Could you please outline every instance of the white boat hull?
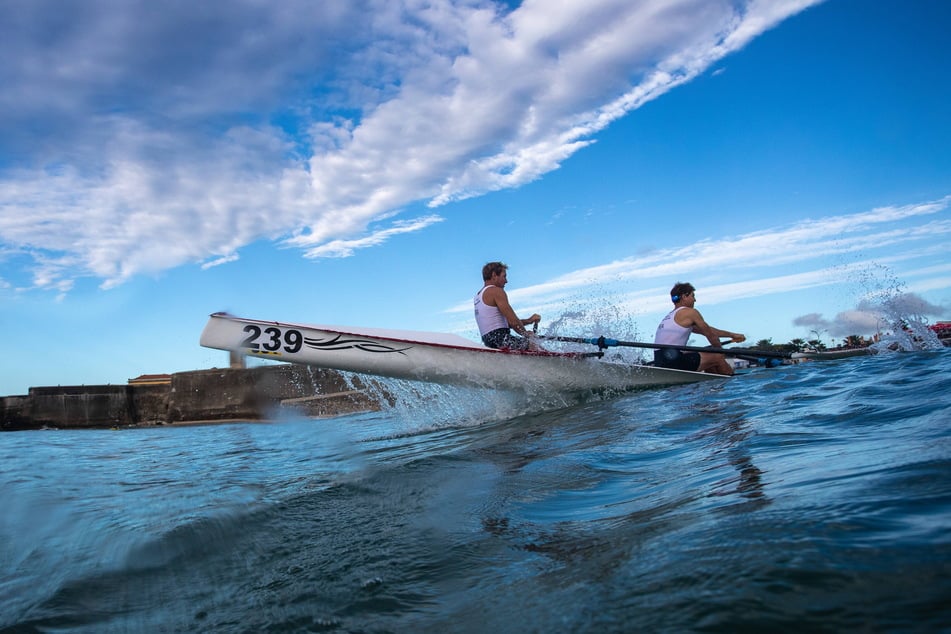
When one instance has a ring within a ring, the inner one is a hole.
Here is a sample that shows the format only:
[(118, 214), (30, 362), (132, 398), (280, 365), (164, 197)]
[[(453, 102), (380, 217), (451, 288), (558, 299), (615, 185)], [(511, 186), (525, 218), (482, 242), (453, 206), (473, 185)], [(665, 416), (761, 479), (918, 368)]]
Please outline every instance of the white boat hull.
[(292, 324), (241, 318), (223, 313), (211, 314), (200, 340), (202, 346), (244, 354), (249, 356), (378, 376), (455, 385), (533, 392), (547, 390), (582, 392), (594, 390), (624, 390), (675, 385), (724, 378), (716, 375), (639, 365), (613, 363), (589, 356), (572, 353), (526, 352), (493, 350), (451, 334)]
[(790, 358), (794, 360), (832, 360), (852, 358), (874, 354), (874, 350), (870, 348), (851, 348), (853, 349), (832, 350), (816, 352), (792, 353)]

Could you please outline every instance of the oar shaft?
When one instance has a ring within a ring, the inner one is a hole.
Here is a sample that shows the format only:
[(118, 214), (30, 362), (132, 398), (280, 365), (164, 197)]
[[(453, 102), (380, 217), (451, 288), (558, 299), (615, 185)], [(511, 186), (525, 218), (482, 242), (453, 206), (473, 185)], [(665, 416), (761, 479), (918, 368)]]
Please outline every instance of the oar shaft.
[(722, 354), (729, 356), (742, 356), (764, 358), (790, 358), (792, 353), (750, 349), (736, 350), (708, 347), (684, 346), (672, 344), (663, 344), (615, 340), (603, 337), (589, 338), (550, 336), (541, 335), (539, 338), (566, 342), (596, 345), (601, 348), (614, 347), (629, 347), (655, 349), (672, 349), (689, 352), (704, 352)]

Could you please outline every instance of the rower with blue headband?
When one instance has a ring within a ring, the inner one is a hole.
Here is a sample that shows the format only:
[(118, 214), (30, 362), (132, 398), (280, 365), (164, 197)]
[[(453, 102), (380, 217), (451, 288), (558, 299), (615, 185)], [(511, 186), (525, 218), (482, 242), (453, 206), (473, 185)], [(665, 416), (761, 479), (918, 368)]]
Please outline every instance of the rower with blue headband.
[(721, 339), (729, 339), (728, 343), (740, 343), (746, 340), (744, 335), (712, 327), (704, 319), (700, 312), (694, 308), (696, 300), (694, 286), (689, 283), (677, 282), (669, 292), (674, 308), (663, 319), (658, 326), (655, 336), (655, 344), (674, 347), (658, 348), (654, 354), (654, 365), (667, 368), (714, 373), (728, 376), (734, 374), (733, 367), (723, 354), (714, 352), (687, 352), (676, 349), (676, 346), (686, 346), (691, 334), (697, 334), (705, 336), (713, 348), (722, 348)]

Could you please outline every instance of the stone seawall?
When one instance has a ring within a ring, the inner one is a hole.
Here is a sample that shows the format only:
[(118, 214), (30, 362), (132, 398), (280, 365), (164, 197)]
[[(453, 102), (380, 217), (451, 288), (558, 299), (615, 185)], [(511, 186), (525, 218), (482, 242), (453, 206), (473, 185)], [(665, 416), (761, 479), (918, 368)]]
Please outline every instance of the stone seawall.
[(35, 387), (25, 396), (0, 397), (0, 431), (51, 428), (103, 428), (231, 420), (269, 420), (284, 414), (327, 417), (360, 411), (378, 410), (385, 393), (379, 385), (366, 385), (355, 378), (349, 383), (336, 371), (297, 365), (277, 365), (245, 369), (215, 369), (176, 373), (165, 384)]

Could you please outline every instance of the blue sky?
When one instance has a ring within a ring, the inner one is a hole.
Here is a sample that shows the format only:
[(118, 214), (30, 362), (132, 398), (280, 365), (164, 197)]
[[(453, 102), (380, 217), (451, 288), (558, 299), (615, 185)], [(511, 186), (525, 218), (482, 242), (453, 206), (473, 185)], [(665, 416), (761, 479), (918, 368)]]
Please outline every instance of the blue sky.
[(871, 334), (881, 321), (882, 295), (933, 321), (951, 318), (951, 117), (951, 51), (946, 36), (951, 4), (938, 0), (721, 1), (711, 0), (460, 1), (182, 2), (36, 0), (0, 3), (0, 325), (6, 336), (0, 395), (25, 393), (30, 386), (120, 383), (138, 375), (224, 366), (224, 354), (197, 345), (207, 314), (221, 310), (259, 319), (454, 332), (474, 337), (470, 298), (481, 286), (481, 264), (498, 258), (509, 264), (509, 294), (519, 314), (538, 313), (561, 333), (651, 339), (674, 281), (691, 281), (698, 289), (698, 307), (715, 326), (778, 342), (818, 334), (829, 344), (847, 334)]

